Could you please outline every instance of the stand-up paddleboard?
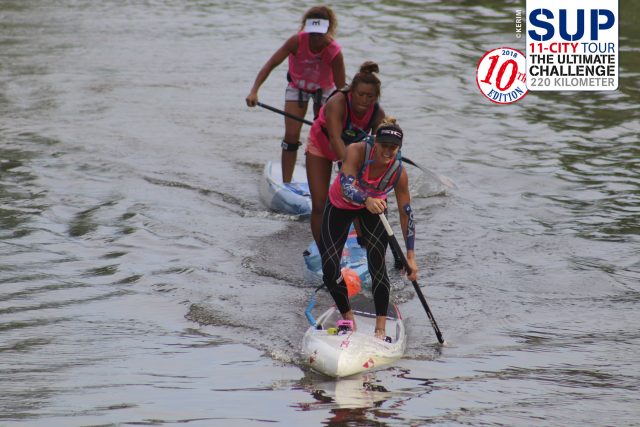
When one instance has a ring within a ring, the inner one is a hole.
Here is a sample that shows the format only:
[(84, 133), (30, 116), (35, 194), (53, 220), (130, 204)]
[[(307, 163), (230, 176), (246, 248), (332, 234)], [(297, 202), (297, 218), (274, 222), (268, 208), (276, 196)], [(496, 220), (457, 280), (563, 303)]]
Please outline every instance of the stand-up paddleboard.
[[(353, 270), (359, 275), (362, 285), (368, 287), (371, 285), (371, 278), (368, 269), (366, 250), (357, 243), (357, 235), (355, 230), (352, 225), (342, 254), (341, 263), (341, 268), (348, 268)], [(317, 284), (322, 283), (322, 262), (318, 247), (314, 241), (308, 247), (303, 256), (305, 264), (304, 277), (306, 282), (313, 284)]]
[(355, 315), (356, 331), (350, 330), (345, 330), (341, 315), (335, 306), (325, 311), (306, 332), (303, 338), (301, 354), (305, 363), (314, 370), (331, 377), (346, 377), (381, 367), (389, 364), (403, 356), (406, 348), (407, 340), (404, 324), (398, 308), (394, 305), (390, 305), (386, 325), (386, 333), (388, 342), (375, 337), (374, 333), (376, 316), (372, 301), (361, 295), (356, 295), (351, 301), (352, 309)]
[(267, 162), (264, 169), (259, 191), (260, 198), (267, 207), (275, 212), (303, 217), (308, 217), (311, 212), (311, 199), (306, 174), (306, 169), (302, 166), (296, 164), (291, 183), (283, 183), (281, 165), (279, 162)]

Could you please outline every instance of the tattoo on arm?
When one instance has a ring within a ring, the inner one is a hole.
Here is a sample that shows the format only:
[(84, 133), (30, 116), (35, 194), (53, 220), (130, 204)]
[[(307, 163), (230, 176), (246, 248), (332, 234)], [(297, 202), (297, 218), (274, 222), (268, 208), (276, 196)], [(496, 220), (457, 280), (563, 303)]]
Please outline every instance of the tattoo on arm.
[(360, 204), (364, 204), (367, 196), (364, 192), (357, 188), (355, 184), (355, 178), (351, 175), (346, 176), (342, 173), (340, 173), (340, 183), (343, 195), (347, 198), (355, 203)]
[(407, 233), (406, 244), (407, 250), (414, 250), (415, 240), (415, 223), (413, 213), (409, 203), (406, 203), (403, 208), (408, 217)]

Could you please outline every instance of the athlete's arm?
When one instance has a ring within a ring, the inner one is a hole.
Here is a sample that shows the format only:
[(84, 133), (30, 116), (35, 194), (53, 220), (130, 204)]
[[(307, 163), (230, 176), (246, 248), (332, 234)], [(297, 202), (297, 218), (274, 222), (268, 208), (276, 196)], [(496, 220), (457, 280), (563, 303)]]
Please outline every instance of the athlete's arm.
[(384, 212), (387, 206), (385, 200), (368, 196), (365, 192), (360, 189), (356, 182), (357, 175), (364, 162), (365, 146), (366, 142), (357, 142), (349, 145), (346, 149), (346, 156), (340, 172), (340, 183), (343, 196), (357, 204), (364, 205), (370, 212), (378, 214)]
[(326, 126), (332, 151), (335, 153), (339, 160), (345, 160), (346, 148), (341, 136), (343, 129), (343, 125), (346, 115), (346, 107), (345, 94), (338, 92), (328, 100), (325, 109)]
[(364, 205), (367, 198), (366, 194), (360, 190), (356, 183), (356, 178), (360, 164), (362, 164), (364, 155), (364, 145), (361, 143), (354, 143), (347, 147), (346, 148), (346, 155), (339, 173), (341, 189), (343, 196), (348, 199), (357, 204)]
[(272, 70), (282, 63), (287, 58), (290, 53), (295, 54), (298, 47), (298, 34), (295, 34), (285, 41), (283, 45), (270, 57), (257, 74), (255, 81), (246, 100), (247, 105), (252, 107), (256, 105), (258, 101), (258, 93), (259, 89), (269, 76)]
[(408, 275), (408, 279), (413, 281), (417, 279), (418, 268), (416, 263), (414, 245), (415, 247), (415, 222), (413, 212), (410, 203), (410, 198), (408, 176), (404, 167), (400, 177), (394, 188), (399, 212), (401, 227), (406, 247), (406, 257), (411, 271)]

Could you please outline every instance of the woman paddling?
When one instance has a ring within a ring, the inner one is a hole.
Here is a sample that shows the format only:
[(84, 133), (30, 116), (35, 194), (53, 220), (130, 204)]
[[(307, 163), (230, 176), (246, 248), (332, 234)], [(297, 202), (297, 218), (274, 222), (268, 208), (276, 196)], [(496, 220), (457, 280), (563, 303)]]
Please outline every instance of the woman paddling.
[(347, 144), (363, 140), (370, 131), (378, 126), (384, 116), (384, 111), (378, 104), (381, 82), (375, 74), (379, 72), (379, 68), (376, 63), (368, 61), (362, 64), (359, 71), (353, 78), (348, 87), (333, 94), (320, 111), (318, 119), (312, 125), (306, 150), (306, 163), (307, 175), (312, 202), (312, 210), (310, 219), (312, 235), (317, 244), (319, 243), (322, 214), (326, 203), (330, 182), (333, 162), (344, 160)]
[[(289, 82), (285, 92), (285, 104), (284, 111), (295, 116), (304, 117), (306, 113), (309, 99), (314, 99), (314, 116), (317, 116), (321, 106), (336, 87), (340, 88), (345, 85), (345, 67), (340, 45), (334, 40), (337, 22), (334, 12), (327, 6), (317, 6), (309, 9), (303, 16), (300, 31), (289, 38), (271, 57), (260, 70), (246, 100), (247, 105), (251, 107), (257, 105), (259, 89), (271, 72), (287, 58), (289, 67), (287, 75)], [(291, 182), (297, 156), (297, 151), (300, 145), (300, 135), (302, 122), (289, 118), (285, 118), (285, 133), (282, 143), (282, 154), (281, 158), (283, 183)]]
[(375, 336), (382, 339), (386, 337), (385, 326), (390, 294), (390, 285), (385, 262), (385, 255), (388, 242), (388, 236), (378, 214), (385, 212), (387, 193), (394, 189), (399, 210), (400, 221), (407, 249), (406, 257), (411, 270), (408, 274), (409, 281), (416, 281), (418, 269), (415, 259), (414, 245), (415, 241), (415, 224), (410, 204), (410, 197), (407, 173), (402, 166), (400, 151), (404, 134), (394, 118), (388, 117), (376, 129), (374, 142), (370, 136), (364, 141), (350, 144), (347, 148), (341, 170), (329, 189), (327, 202), (324, 211), (320, 230), (319, 249), (322, 258), (323, 272), (323, 280), (344, 319), (354, 321), (354, 316), (350, 306), (347, 289), (340, 272), (340, 261), (344, 245), (352, 222), (357, 218), (360, 222), (362, 234), (366, 243), (368, 266), (372, 281), (372, 289), (376, 314)]

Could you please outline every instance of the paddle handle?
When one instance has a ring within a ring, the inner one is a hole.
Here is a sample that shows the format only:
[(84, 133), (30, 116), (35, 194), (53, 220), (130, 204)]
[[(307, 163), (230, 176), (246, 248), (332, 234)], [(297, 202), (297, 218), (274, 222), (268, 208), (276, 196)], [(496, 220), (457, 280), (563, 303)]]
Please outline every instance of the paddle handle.
[[(400, 258), (405, 269), (408, 274), (411, 272), (407, 259), (399, 244), (389, 223), (383, 212), (379, 216), (389, 237), (389, 241), (396, 253)], [(444, 344), (444, 339), (440, 330), (431, 311), (418, 283), (414, 280), (412, 283), (417, 294), (428, 317), (440, 344)]]

